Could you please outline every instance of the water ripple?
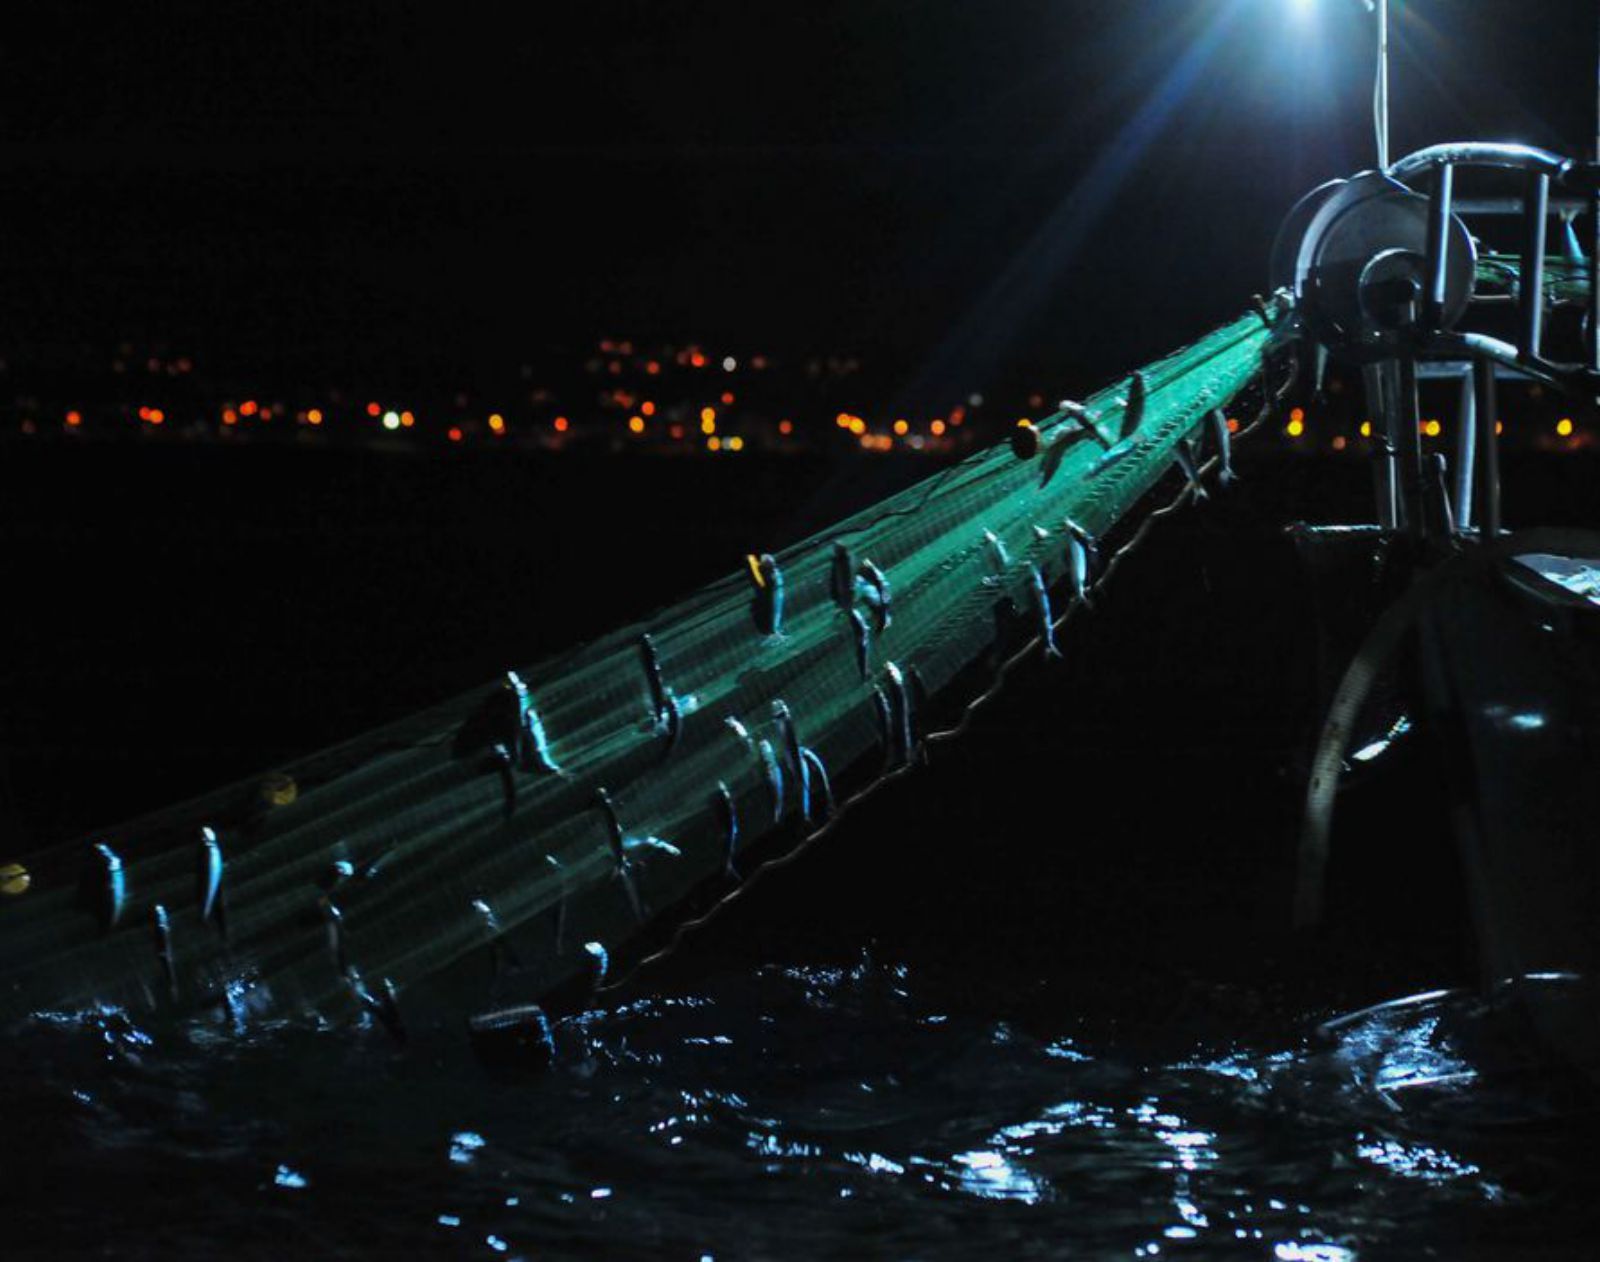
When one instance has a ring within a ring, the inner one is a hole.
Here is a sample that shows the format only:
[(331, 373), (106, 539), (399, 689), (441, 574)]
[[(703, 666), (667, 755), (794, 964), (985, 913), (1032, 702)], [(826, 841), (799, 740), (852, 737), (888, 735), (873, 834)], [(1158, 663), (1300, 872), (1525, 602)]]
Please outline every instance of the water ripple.
[[(549, 1252), (672, 1257), (969, 1256), (974, 1238), (997, 1256), (1252, 1257), (1287, 1262), (1343, 1262), (1473, 1240), (1480, 1255), (1519, 1257), (1530, 1238), (1569, 1242), (1589, 1232), (1592, 1142), (1582, 1126), (1550, 1127), (1524, 1074), (1509, 1094), (1472, 1054), (1455, 1001), (1443, 997), (1315, 1032), (1308, 1021), (1278, 1045), (1210, 1047), (1151, 1062), (1071, 1021), (1046, 1030), (961, 1012), (903, 968), (865, 964), (853, 969), (768, 968), (688, 994), (649, 997), (558, 1023), (556, 1066), (524, 1081), (489, 1080), (470, 1060), (396, 1054), (378, 1031), (331, 1032), (280, 1025), (226, 1038), (213, 1029), (146, 1030), (116, 1010), (43, 1016), (9, 1048), (7, 1132), (22, 1173), (11, 1175), (13, 1238), (70, 1251), (109, 1238), (122, 1256), (281, 1256), (284, 1251), (461, 1249), (480, 1256), (531, 1257)], [(1509, 1100), (1537, 1123), (1506, 1131)]]

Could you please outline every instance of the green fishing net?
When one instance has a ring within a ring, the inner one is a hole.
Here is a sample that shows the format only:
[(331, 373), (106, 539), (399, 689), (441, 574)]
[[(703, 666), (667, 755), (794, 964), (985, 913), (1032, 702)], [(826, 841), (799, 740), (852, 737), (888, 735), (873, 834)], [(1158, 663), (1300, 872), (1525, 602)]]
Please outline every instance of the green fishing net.
[(735, 885), (762, 854), (799, 844), (835, 819), (848, 800), (916, 760), (938, 713), (960, 712), (1007, 633), (1071, 653), (1054, 629), (1097, 570), (1096, 547), (1202, 439), (1216, 446), (1224, 410), (1259, 372), (1281, 308), (1275, 304), (1226, 325), (1114, 386), (774, 556), (764, 556), (656, 616), (367, 736), (132, 824), (27, 857), (28, 891), (0, 900), (0, 1016), (96, 1003), (308, 1012), (336, 1018), (455, 988), (464, 1007), (487, 1001), (488, 986), (447, 980), (473, 961), (515, 978), (516, 995), (606, 986), (674, 921)]

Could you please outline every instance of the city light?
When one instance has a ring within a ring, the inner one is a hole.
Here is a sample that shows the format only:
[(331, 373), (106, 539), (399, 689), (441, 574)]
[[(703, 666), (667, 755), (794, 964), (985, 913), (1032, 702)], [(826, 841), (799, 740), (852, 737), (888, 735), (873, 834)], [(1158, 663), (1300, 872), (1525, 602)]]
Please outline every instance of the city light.
[[(291, 406), (273, 402), (270, 389), (247, 398), (236, 383), (206, 400), (204, 395), (176, 410), (138, 399), (84, 411), (67, 398), (39, 402), (46, 415), (57, 416), (55, 432), (91, 439), (109, 431), (101, 416), (119, 426), (135, 421), (147, 436), (188, 440), (271, 441), (264, 424), (271, 419), (291, 419), (293, 433), (314, 429), (342, 439), (347, 433), (358, 442), (414, 432), (465, 445), (496, 438), (502, 451), (562, 450), (572, 440), (617, 433), (661, 442), (629, 444), (633, 450), (666, 453), (691, 438), (695, 452), (713, 450), (705, 440), (717, 436), (716, 451), (792, 455), (827, 439), (824, 428), (810, 428), (793, 414), (773, 414), (766, 399), (751, 400), (719, 383), (709, 392), (696, 388), (686, 370), (697, 356), (713, 367), (730, 357), (689, 344), (660, 347), (656, 360), (625, 358), (627, 343), (613, 340), (611, 359), (625, 374), (589, 395), (590, 413), (556, 412), (557, 403), (584, 406), (554, 375), (541, 385), (531, 366), (523, 364), (524, 404), (532, 409), (529, 428), (514, 435), (508, 412), (491, 411), (472, 388), (421, 399), (415, 413), (333, 387), (314, 405)], [(969, 412), (984, 398), (979, 392), (962, 392), (963, 402), (944, 411), (865, 416), (883, 403), (869, 395), (838, 408), (838, 394), (818, 419), (852, 435), (852, 448), (865, 452), (913, 452), (932, 457), (1006, 438), (1016, 447), (1015, 427), (1037, 424), (1031, 419), (1050, 410), (1051, 391), (993, 387), (981, 413)], [(1286, 408), (1276, 439), (1304, 452), (1345, 453), (1359, 440), (1378, 441), (1382, 423), (1345, 411), (1332, 399), (1313, 436), (1309, 403)], [(1559, 415), (1542, 387), (1529, 383), (1525, 397), (1536, 409), (1527, 428), (1512, 435), (1551, 452), (1585, 450), (1591, 440), (1577, 415)], [(791, 405), (816, 415), (820, 400), (841, 389), (840, 379), (861, 371), (855, 359), (835, 356), (794, 361), (798, 382), (790, 384)], [(1447, 422), (1437, 413), (1415, 420), (1424, 442), (1445, 439)], [(13, 433), (49, 434), (33, 415), (13, 420)], [(661, 364), (663, 380), (648, 380), (647, 361)], [(1229, 433), (1241, 434), (1244, 423), (1237, 417), (1224, 418)], [(738, 360), (740, 371), (756, 371), (755, 356)], [(787, 366), (764, 360), (764, 371), (780, 372)], [(581, 362), (582, 371), (597, 372), (593, 358)], [(956, 428), (963, 420), (975, 421), (970, 434)], [(793, 396), (796, 390), (816, 389), (820, 396)], [(1330, 395), (1339, 395), (1338, 382), (1330, 382)], [(172, 363), (163, 358), (163, 379)]]

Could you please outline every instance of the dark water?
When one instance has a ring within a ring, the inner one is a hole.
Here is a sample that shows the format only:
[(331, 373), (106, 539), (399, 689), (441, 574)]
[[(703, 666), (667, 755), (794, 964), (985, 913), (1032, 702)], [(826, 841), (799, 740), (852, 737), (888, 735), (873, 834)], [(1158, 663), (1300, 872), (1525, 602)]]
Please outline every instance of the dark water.
[[(1286, 924), (1305, 735), (1316, 711), (1314, 627), (1280, 527), (1318, 492), (1332, 521), (1364, 511), (1365, 471), (1344, 506), (1327, 469), (1309, 463), (1248, 469), (1252, 490), (1157, 533), (1053, 668), (1029, 667), (932, 768), (882, 791), (830, 840), (607, 1009), (562, 1020), (554, 1065), (542, 1073), (489, 1072), (459, 1038), (412, 1015), (403, 1050), (380, 1028), (164, 1026), (118, 1012), (42, 1019), (0, 1041), (0, 1257), (237, 1258), (359, 1256), (744, 1258), (1192, 1257), (1298, 1259), (1595, 1257), (1590, 1097), (1480, 1037), (1465, 999), (1315, 1034), (1334, 1013), (1474, 978), (1436, 772), (1423, 758), (1350, 789), (1340, 804), (1329, 927), (1308, 939)], [(630, 493), (575, 521), (634, 551), (640, 587), (558, 604), (608, 548), (526, 545), (591, 492), (594, 481), (524, 466), (439, 479), (429, 467), (377, 462), (294, 465), (296, 498), (279, 508), (277, 465), (10, 465), (7, 528), (20, 590), (44, 592), (61, 572), (80, 582), (31, 610), (3, 662), (10, 828), (48, 839), (172, 799), (446, 695), (682, 592), (746, 551), (750, 514), (825, 491), (777, 465), (686, 498), (642, 464), (606, 472)], [(1548, 520), (1593, 516), (1589, 486), (1560, 467), (1536, 483)], [(76, 534), (51, 528), (50, 505), (76, 486), (84, 517)], [(181, 529), (198, 512), (219, 534)]]
[(570, 1018), (557, 1028), (557, 1062), (544, 1074), (489, 1074), (472, 1062), (398, 1050), (382, 1030), (317, 1031), (290, 1025), (237, 1032), (201, 1025), (155, 1033), (115, 1012), (40, 1020), (8, 1052), (6, 1226), (8, 1256), (259, 1257), (432, 1253), (472, 1257), (1213, 1257), (1343, 1262), (1349, 1258), (1589, 1256), (1587, 1202), (1598, 1184), (1582, 1115), (1554, 1109), (1541, 1085), (1474, 1062), (1450, 1031), (1466, 1000), (1358, 1022), (1326, 1040), (1295, 1026), (1220, 1043), (1189, 1043), (1193, 1023), (1128, 1031), (1081, 1019), (1023, 1026), (945, 1006), (941, 978), (865, 958), (853, 968), (766, 967)]

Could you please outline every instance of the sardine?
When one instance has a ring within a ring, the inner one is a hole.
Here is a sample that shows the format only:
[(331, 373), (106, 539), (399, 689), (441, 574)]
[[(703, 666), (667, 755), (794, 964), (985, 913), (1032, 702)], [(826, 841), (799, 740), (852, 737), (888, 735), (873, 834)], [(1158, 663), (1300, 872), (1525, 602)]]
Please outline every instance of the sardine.
[(810, 811), (810, 795), (809, 772), (803, 760), (797, 729), (793, 716), (786, 703), (781, 700), (775, 700), (772, 707), (774, 720), (778, 726), (785, 770), (793, 776), (799, 792), (799, 811), (802, 818), (808, 818)]
[(1189, 439), (1180, 440), (1174, 449), (1175, 460), (1188, 482), (1188, 488), (1196, 502), (1203, 502), (1208, 498), (1208, 494), (1201, 480), (1195, 453)]
[(810, 747), (801, 747), (802, 764), (806, 770), (808, 782), (813, 783), (820, 792), (811, 793), (808, 806), (815, 808), (820, 801), (822, 810), (809, 809), (806, 817), (809, 822), (825, 821), (833, 815), (835, 803), (827, 771), (819, 755)]
[(763, 738), (759, 741), (758, 748), (773, 805), (773, 822), (780, 822), (783, 816), (785, 801), (785, 789), (783, 769), (771, 742)]
[(376, 995), (369, 995), (371, 1011), (398, 1045), (404, 1045), (408, 1039), (399, 1006), (397, 989), (391, 979), (384, 977), (380, 982)]
[(1104, 448), (1109, 450), (1112, 444), (1100, 429), (1096, 420), (1084, 405), (1070, 400), (1062, 400), (1059, 405), (1059, 410), (1081, 429), (1080, 430)]
[(723, 831), (724, 847), (724, 866), (725, 874), (734, 879), (740, 879), (734, 862), (739, 839), (739, 829), (735, 799), (725, 782), (719, 782), (715, 799)]
[(1136, 435), (1120, 441), (1098, 458), (1088, 471), (1088, 477), (1096, 476), (1121, 461), (1135, 450), (1138, 441)]
[(994, 586), (1002, 581), (1010, 564), (1009, 554), (1003, 541), (990, 529), (984, 529), (983, 536), (988, 553), (991, 574), (984, 579), (985, 586)]
[(490, 946), (493, 976), (496, 982), (507, 971), (521, 966), (505, 937), (503, 928), (491, 906), (484, 899), (474, 899), (471, 903), (472, 909), (479, 915), (490, 935)]
[(757, 624), (767, 636), (781, 636), (784, 607), (784, 577), (775, 557), (770, 554), (748, 557), (750, 572), (755, 588), (755, 608)]
[(614, 862), (615, 877), (621, 885), (637, 920), (643, 922), (644, 910), (629, 860), (628, 842), (611, 796), (604, 787), (596, 790), (597, 801), (606, 815), (608, 823), (608, 835)]
[(913, 750), (913, 721), (911, 701), (904, 674), (895, 662), (885, 663), (885, 670), (890, 682), (889, 696), (893, 709), (893, 720), (901, 754), (904, 760), (910, 762)]
[(490, 763), (500, 777), (504, 800), (504, 814), (508, 817), (514, 812), (517, 796), (517, 785), (515, 775), (515, 759), (510, 749), (505, 744), (495, 744), (490, 751)]
[(1068, 543), (1068, 551), (1070, 578), (1073, 586), (1074, 600), (1086, 606), (1091, 605), (1090, 588), (1090, 553), (1084, 543), (1074, 534), (1069, 534)]
[(220, 897), (224, 872), (224, 859), (217, 835), (212, 828), (205, 826), (200, 829), (199, 846), (198, 889), (199, 915), (202, 923), (216, 923), (219, 929), (224, 929), (224, 916)]
[(551, 750), (547, 735), (528, 687), (515, 670), (506, 673), (505, 686), (513, 701), (516, 716), (515, 729), (512, 738), (517, 764), (524, 769), (531, 769), (534, 765), (558, 774), (561, 770)]
[(625, 838), (624, 849), (629, 856), (638, 851), (647, 851), (663, 854), (669, 857), (678, 858), (682, 856), (681, 849), (669, 842), (653, 835), (640, 838)]
[(609, 972), (609, 953), (600, 941), (589, 941), (584, 944), (584, 952), (589, 961), (590, 977), (590, 999), (604, 982)]
[(674, 749), (681, 735), (683, 722), (682, 709), (678, 699), (665, 682), (658, 651), (652, 637), (647, 633), (640, 636), (640, 646), (651, 695), (656, 732), (666, 734), (666, 749), (669, 754)]
[(103, 927), (108, 933), (117, 927), (125, 910), (127, 898), (127, 887), (126, 876), (122, 859), (105, 843), (96, 843), (93, 848), (99, 860), (101, 868), (100, 877), (99, 912)]
[(1040, 637), (1044, 646), (1044, 652), (1048, 657), (1059, 659), (1061, 655), (1055, 641), (1054, 624), (1047, 584), (1042, 571), (1037, 564), (1030, 563), (1029, 569), (1040, 623)]
[(863, 559), (858, 569), (858, 589), (865, 600), (874, 617), (877, 631), (880, 635), (888, 629), (892, 621), (892, 591), (890, 581), (885, 572), (870, 559)]
[(855, 651), (858, 668), (863, 678), (868, 676), (870, 668), (871, 646), (871, 628), (866, 618), (860, 610), (852, 609), (849, 616), (854, 635)]
[(607, 835), (616, 870), (620, 872), (626, 867), (627, 861), (624, 831), (613, 800), (608, 790), (602, 787), (596, 789), (596, 803), (605, 815), (607, 826)]
[(343, 928), (343, 913), (337, 905), (323, 900), (323, 911), (326, 923), (328, 946), (336, 968), (342, 974), (347, 974), (350, 970), (345, 946)]
[(1232, 434), (1226, 417), (1221, 409), (1214, 409), (1209, 415), (1210, 427), (1219, 457), (1218, 484), (1226, 489), (1236, 481), (1232, 465), (1231, 441)]
[(894, 718), (893, 705), (882, 685), (874, 685), (873, 695), (884, 751), (884, 771), (888, 771), (894, 764), (896, 749), (896, 728)]
[(552, 856), (548, 854), (544, 856), (546, 864), (558, 873), (560, 884), (560, 891), (557, 904), (554, 931), (554, 947), (558, 956), (565, 953), (565, 937), (568, 915), (569, 887), (562, 864)]
[(830, 593), (835, 602), (843, 609), (850, 610), (854, 603), (856, 587), (856, 567), (850, 550), (843, 542), (836, 542), (833, 549), (830, 576)]
[(173, 1000), (177, 999), (178, 990), (177, 977), (173, 952), (170, 920), (164, 904), (157, 903), (152, 908), (152, 928), (156, 952), (161, 965), (168, 993)]
[(1119, 437), (1122, 442), (1130, 439), (1138, 430), (1144, 421), (1147, 404), (1147, 383), (1143, 372), (1135, 372), (1129, 380), (1127, 395), (1123, 401), (1123, 415)]

